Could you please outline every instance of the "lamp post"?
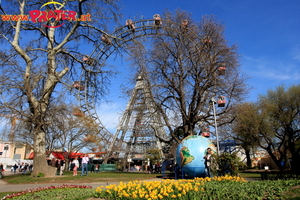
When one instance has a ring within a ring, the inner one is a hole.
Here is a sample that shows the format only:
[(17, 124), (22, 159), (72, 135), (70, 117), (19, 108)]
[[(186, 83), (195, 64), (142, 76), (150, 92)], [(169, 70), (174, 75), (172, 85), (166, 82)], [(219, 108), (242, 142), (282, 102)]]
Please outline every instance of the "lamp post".
[(217, 151), (218, 155), (220, 155), (219, 146), (218, 130), (217, 127), (216, 112), (215, 106), (216, 102), (216, 101), (214, 97), (212, 97), (211, 100), (211, 102), (213, 106), (214, 121), (215, 127), (215, 131), (217, 142)]
[(129, 156), (127, 160), (128, 162), (128, 170), (126, 171), (130, 172), (130, 165), (132, 161), (132, 160)]

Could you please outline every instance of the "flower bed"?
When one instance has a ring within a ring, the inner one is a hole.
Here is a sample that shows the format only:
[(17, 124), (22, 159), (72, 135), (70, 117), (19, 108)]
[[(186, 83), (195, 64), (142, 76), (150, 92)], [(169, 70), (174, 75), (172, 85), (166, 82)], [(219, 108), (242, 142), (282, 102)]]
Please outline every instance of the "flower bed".
[[(35, 189), (27, 190), (21, 192), (10, 194), (1, 199), (3, 200), (10, 199), (22, 199), (26, 200), (37, 199), (49, 199), (53, 200), (58, 199), (62, 199), (66, 200), (68, 199), (72, 200), (77, 199), (85, 199), (85, 197), (90, 197), (94, 195), (94, 190), (91, 186), (77, 185), (67, 185), (63, 184), (65, 185), (58, 186), (40, 187)], [(76, 197), (81, 197), (79, 198)]]
[(190, 200), (209, 199), (235, 199), (239, 200), (241, 199), (245, 200), (247, 199), (251, 200), (256, 199), (279, 199), (283, 191), (288, 189), (293, 186), (300, 184), (300, 180), (278, 181), (264, 181), (246, 182), (243, 178), (237, 177), (223, 176), (225, 177), (203, 178), (198, 178), (191, 180), (184, 179), (178, 180), (167, 180), (147, 182), (145, 181), (133, 181), (126, 184), (121, 182), (119, 185), (111, 185), (103, 187), (98, 187), (96, 190), (96, 197), (99, 197), (107, 199), (128, 200), (136, 199), (139, 200), (166, 199)]

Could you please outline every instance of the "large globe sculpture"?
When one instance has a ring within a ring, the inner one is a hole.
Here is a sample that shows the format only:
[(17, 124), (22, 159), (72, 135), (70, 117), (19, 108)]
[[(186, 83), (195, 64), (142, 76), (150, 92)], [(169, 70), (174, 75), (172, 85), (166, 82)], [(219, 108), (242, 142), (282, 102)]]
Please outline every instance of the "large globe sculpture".
[(189, 136), (183, 139), (181, 143), (178, 146), (176, 152), (176, 162), (181, 169), (184, 174), (189, 176), (192, 177), (205, 177), (205, 171), (204, 156), (206, 152), (206, 150), (209, 146), (213, 151), (217, 151), (213, 143), (207, 138), (202, 136), (194, 135), (193, 136)]

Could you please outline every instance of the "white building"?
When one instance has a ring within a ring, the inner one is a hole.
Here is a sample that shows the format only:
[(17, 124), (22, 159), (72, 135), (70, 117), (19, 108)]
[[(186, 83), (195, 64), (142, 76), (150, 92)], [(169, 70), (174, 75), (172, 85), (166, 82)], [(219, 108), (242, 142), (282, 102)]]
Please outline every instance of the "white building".
[(30, 165), (32, 162), (32, 160), (28, 160), (29, 157), (31, 152), (32, 152), (32, 148), (24, 144), (17, 143), (11, 142), (7, 142), (0, 140), (0, 163), (2, 163), (3, 164), (5, 169), (9, 166), (13, 166), (15, 164), (29, 163)]

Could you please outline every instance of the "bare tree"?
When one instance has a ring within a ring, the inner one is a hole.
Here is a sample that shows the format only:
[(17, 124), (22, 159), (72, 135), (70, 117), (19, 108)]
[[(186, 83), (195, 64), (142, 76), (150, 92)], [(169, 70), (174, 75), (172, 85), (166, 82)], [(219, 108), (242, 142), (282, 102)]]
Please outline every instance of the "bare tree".
[(67, 151), (66, 156), (68, 157), (69, 153), (73, 152), (77, 152), (83, 149), (91, 151), (97, 144), (93, 144), (97, 141), (91, 141), (91, 136), (98, 135), (92, 132), (95, 130), (95, 123), (92, 123), (89, 117), (84, 115), (83, 113), (78, 114), (76, 111), (79, 108), (64, 104), (63, 104), (55, 107), (55, 111), (51, 111), (53, 116), (51, 121), (53, 122), (47, 126), (47, 130), (46, 139), (48, 153), (54, 151), (57, 149), (64, 149)]
[[(2, 6), (2, 14), (9, 18), (5, 21), (1, 21), (0, 40), (2, 48), (0, 55), (1, 75), (0, 79), (1, 101), (0, 107), (2, 113), (16, 116), (24, 119), (29, 123), (34, 140), (34, 153), (35, 151), (33, 176), (43, 173), (47, 176), (53, 176), (55, 170), (48, 166), (46, 162), (46, 129), (51, 119), (48, 112), (51, 105), (52, 100), (55, 99), (64, 87), (70, 88), (72, 82), (78, 80), (79, 70), (85, 66), (82, 58), (85, 53), (83, 49), (86, 44), (96, 44), (103, 34), (110, 19), (117, 19), (118, 15), (118, 8), (115, 0), (107, 1), (84, 0), (68, 1), (64, 1), (61, 3), (35, 0), (21, 1), (8, 0)], [(96, 97), (104, 93), (106, 84), (104, 82), (106, 74), (103, 73), (94, 80)], [(30, 19), (26, 18), (30, 12)], [(92, 16), (87, 13), (94, 13)], [(63, 10), (67, 7), (67, 11)]]
[(152, 92), (159, 108), (162, 108), (162, 112), (172, 138), (179, 142), (186, 136), (195, 134), (195, 128), (204, 128), (198, 126), (209, 126), (214, 125), (214, 121), (213, 108), (211, 103), (214, 97), (218, 121), (220, 125), (232, 122), (233, 117), (224, 117), (232, 108), (233, 103), (242, 100), (248, 89), (245, 83), (246, 77), (239, 71), (238, 55), (236, 45), (230, 46), (224, 36), (224, 25), (213, 16), (204, 16), (199, 23), (194, 22), (190, 14), (184, 11), (178, 10), (174, 16), (167, 11), (162, 17), (164, 26), (174, 27), (174, 22), (178, 24), (178, 32), (166, 29), (160, 30), (159, 25), (157, 28), (157, 35), (153, 36), (152, 43), (148, 43), (147, 47), (151, 45), (151, 49), (144, 48), (147, 53), (132, 50), (134, 56), (132, 60), (137, 65), (142, 68), (143, 73), (146, 73), (152, 86)]

